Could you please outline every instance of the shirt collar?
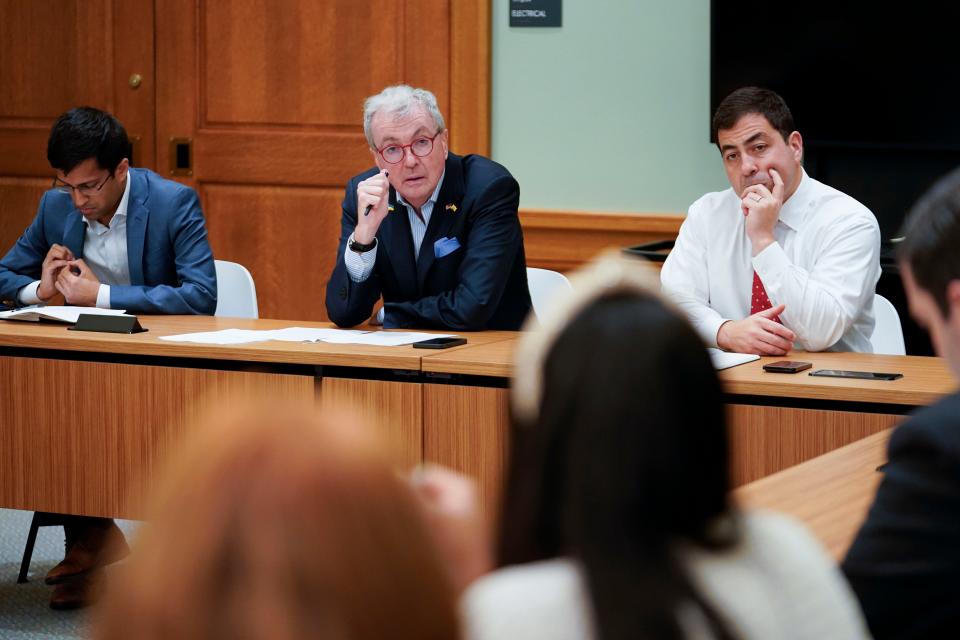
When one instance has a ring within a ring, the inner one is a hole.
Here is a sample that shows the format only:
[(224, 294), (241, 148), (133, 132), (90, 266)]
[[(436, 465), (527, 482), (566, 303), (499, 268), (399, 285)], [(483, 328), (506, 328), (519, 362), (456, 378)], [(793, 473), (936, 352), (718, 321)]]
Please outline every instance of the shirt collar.
[(111, 220), (111, 227), (107, 227), (96, 221), (91, 221), (84, 217), (80, 217), (87, 226), (88, 230), (92, 230), (101, 233), (113, 226), (112, 222), (118, 217), (126, 218), (132, 179), (131, 173), (128, 169), (125, 181), (124, 191), (116, 210)]
[(795, 192), (783, 204), (779, 213), (779, 221), (794, 230), (799, 230), (809, 210), (810, 200), (810, 188), (813, 181), (807, 175), (804, 169), (801, 166), (801, 171), (800, 182)]
[[(433, 193), (427, 202), (431, 204), (431, 212), (438, 199), (440, 190), (444, 180), (445, 174), (445, 170), (444, 170)], [(398, 190), (396, 193), (398, 202), (404, 206), (411, 207), (403, 198)], [(424, 203), (425, 206), (428, 203)], [(422, 212), (423, 207), (421, 207)]]

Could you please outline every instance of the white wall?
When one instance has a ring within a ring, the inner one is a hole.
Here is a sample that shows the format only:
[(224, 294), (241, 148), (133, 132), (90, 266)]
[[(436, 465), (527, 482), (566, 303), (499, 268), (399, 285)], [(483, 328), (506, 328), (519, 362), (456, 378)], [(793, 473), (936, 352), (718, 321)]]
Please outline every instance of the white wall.
[(709, 0), (564, 0), (562, 28), (509, 28), (509, 0), (493, 0), (492, 129), (492, 156), (512, 172), (521, 184), (521, 207), (654, 213), (682, 213), (701, 194), (728, 187), (716, 148), (709, 143)]

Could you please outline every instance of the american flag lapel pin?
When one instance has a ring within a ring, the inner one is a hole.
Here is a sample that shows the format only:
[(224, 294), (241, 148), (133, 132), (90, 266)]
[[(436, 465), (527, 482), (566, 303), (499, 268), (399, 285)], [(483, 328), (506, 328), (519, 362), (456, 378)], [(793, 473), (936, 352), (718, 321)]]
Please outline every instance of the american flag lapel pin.
[(445, 210), (454, 212), (455, 213), (457, 212), (457, 208), (456, 204), (450, 203), (452, 204), (448, 204), (445, 206)]

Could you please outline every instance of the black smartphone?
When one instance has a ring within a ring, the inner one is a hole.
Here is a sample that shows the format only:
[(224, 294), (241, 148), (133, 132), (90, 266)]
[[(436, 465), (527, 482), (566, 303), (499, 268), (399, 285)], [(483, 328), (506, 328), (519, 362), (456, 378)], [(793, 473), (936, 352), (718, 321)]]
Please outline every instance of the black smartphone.
[(809, 376), (848, 378), (870, 380), (895, 380), (903, 377), (903, 374), (899, 373), (868, 372), (864, 371), (835, 370), (821, 369), (810, 373)]
[(812, 363), (801, 361), (778, 361), (773, 363), (763, 364), (763, 371), (778, 373), (796, 373), (808, 369), (812, 367)]
[(462, 337), (439, 337), (416, 342), (411, 345), (415, 348), (428, 349), (443, 349), (464, 344), (467, 342), (467, 339)]

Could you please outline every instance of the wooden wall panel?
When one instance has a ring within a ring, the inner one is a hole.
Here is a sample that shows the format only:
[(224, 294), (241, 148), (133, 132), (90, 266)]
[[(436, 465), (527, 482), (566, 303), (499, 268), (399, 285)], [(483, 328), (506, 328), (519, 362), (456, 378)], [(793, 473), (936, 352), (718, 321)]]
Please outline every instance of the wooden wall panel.
[[(9, 508), (23, 508), (103, 516), (138, 517), (156, 467), (182, 437), (197, 411), (232, 398), (262, 395), (276, 402), (314, 400), (313, 377), (258, 373), (5, 357), (0, 358), (0, 413), (3, 417), (0, 437), (0, 505)], [(97, 381), (98, 394), (85, 393), (92, 379)]]
[(528, 266), (544, 268), (559, 271), (569, 271), (583, 264), (607, 248), (620, 249), (644, 243), (676, 238), (684, 216), (675, 214), (644, 214), (533, 210), (522, 210), (520, 214)]
[[(46, 177), (54, 174), (46, 159), (46, 145), (52, 120), (68, 109), (83, 104), (110, 110), (123, 122), (131, 135), (139, 137), (139, 149), (147, 167), (153, 163), (154, 98), (152, 92), (154, 46), (152, 0), (38, 0), (34, 1), (0, 0), (0, 150), (0, 177)], [(128, 86), (129, 75), (135, 70), (144, 77), (143, 84), (135, 91)], [(10, 247), (4, 236), (1, 251)], [(35, 200), (29, 208), (35, 213), (37, 204)]]
[[(394, 83), (399, 82), (429, 89), (435, 94), (441, 111), (448, 119), (450, 113), (451, 77), (450, 54), (452, 37), (450, 19), (452, 7), (463, 0), (407, 0), (404, 4), (402, 66)], [(458, 125), (447, 121), (448, 128)], [(380, 91), (381, 87), (374, 88), (374, 92)]]
[(491, 72), (491, 3), (484, 0), (455, 1), (451, 5), (451, 89), (448, 124), (451, 130), (451, 148), (460, 154), (475, 153), (490, 156)]
[[(77, 24), (77, 2), (66, 0), (39, 0), (27, 2), (20, 0), (0, 0), (0, 88), (0, 118), (7, 119), (40, 120), (52, 119), (71, 105), (73, 96), (77, 91), (76, 65), (79, 61), (76, 55), (78, 41)], [(45, 37), (38, 37), (38, 25), (44, 25)]]
[(732, 455), (731, 468), (733, 486), (739, 486), (782, 470), (894, 426), (901, 420), (902, 416), (894, 415), (742, 405), (728, 405)]
[[(133, 145), (133, 155), (130, 159), (134, 166), (156, 169), (155, 108), (156, 92), (154, 22), (154, 0), (115, 0), (113, 5), (114, 17), (114, 41), (117, 54), (113, 63), (112, 83), (114, 90), (111, 110), (122, 122)], [(140, 75), (141, 84), (135, 87), (130, 84), (132, 74)]]
[(29, 225), (36, 213), (38, 204), (41, 196), (50, 186), (50, 179), (38, 178), (8, 178), (0, 177), (0, 255), (5, 254)]
[(257, 287), (260, 317), (313, 320), (326, 320), (324, 300), (325, 288), (334, 264), (338, 239), (342, 194), (341, 190), (209, 184), (201, 188), (210, 239), (216, 258), (239, 262), (250, 270)]
[(423, 437), (423, 419), (422, 384), (324, 377), (320, 383), (320, 398), (321, 406), (344, 409), (355, 414), (382, 434), (385, 442), (398, 465), (404, 468), (410, 468), (422, 462)]
[(499, 512), (500, 493), (504, 475), (509, 433), (508, 402), (509, 391), (505, 389), (424, 384), (424, 460), (462, 472), (478, 481), (481, 501), (492, 520)]
[(398, 77), (405, 43), (397, 29), (402, 22), (404, 3), (387, 0), (371, 0), (359, 5), (353, 0), (330, 0), (323, 2), (308, 0), (235, 0), (228, 3), (211, 2), (203, 4), (201, 31), (203, 44), (200, 54), (203, 81), (200, 85), (204, 125), (230, 124), (291, 125), (299, 128), (314, 126), (341, 126), (356, 131), (360, 106), (372, 86), (384, 86)]

